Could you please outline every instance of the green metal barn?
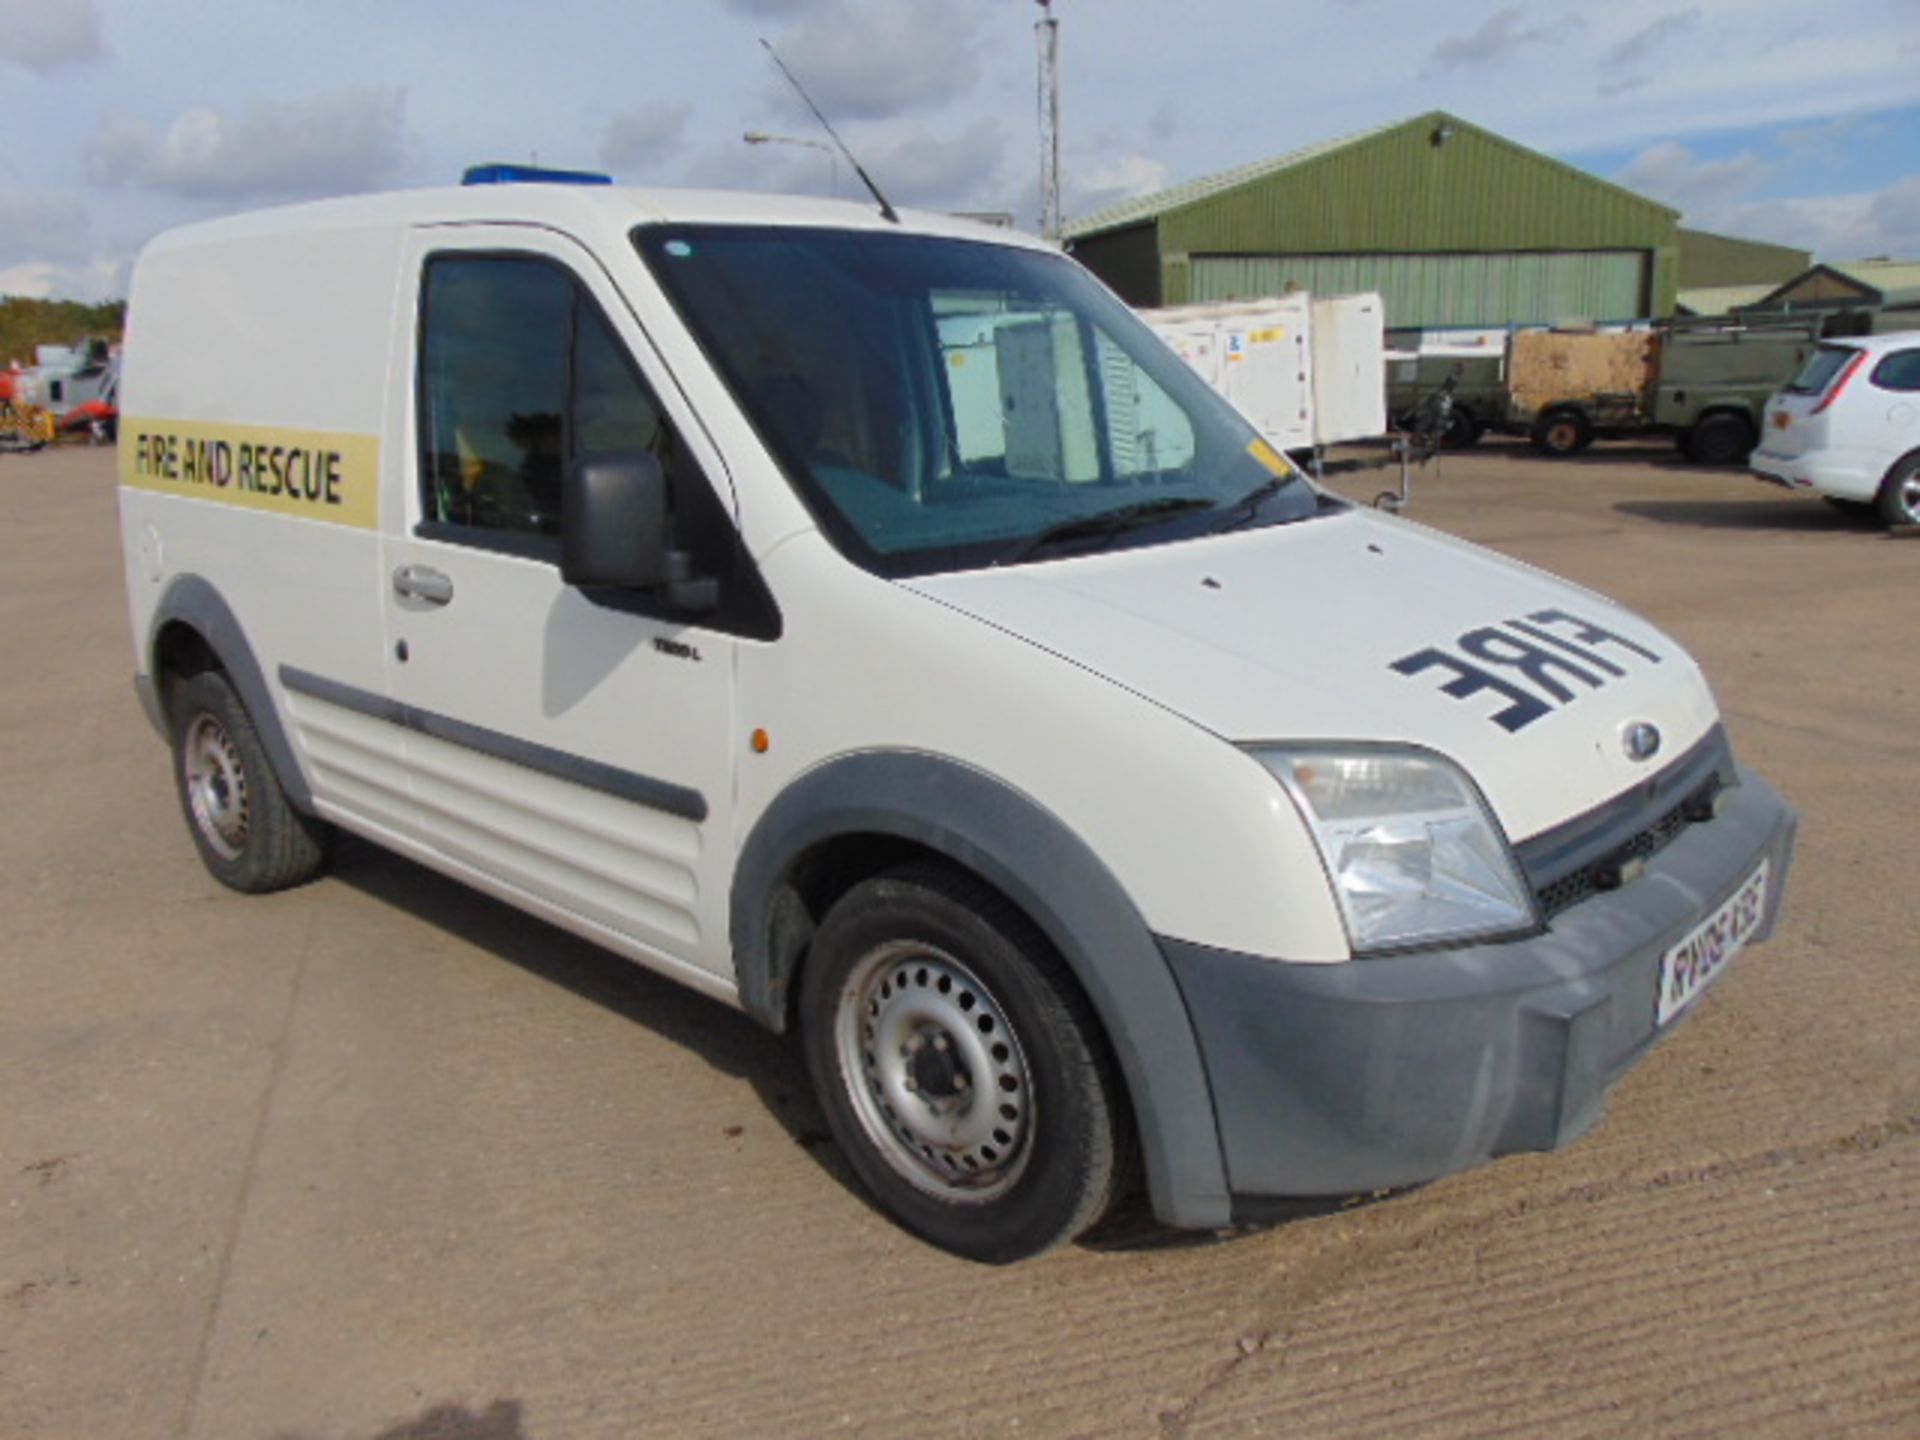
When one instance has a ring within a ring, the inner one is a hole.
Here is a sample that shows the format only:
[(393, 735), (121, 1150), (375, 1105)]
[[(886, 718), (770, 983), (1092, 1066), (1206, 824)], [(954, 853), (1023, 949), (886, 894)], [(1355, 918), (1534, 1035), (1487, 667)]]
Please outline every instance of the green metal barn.
[(1159, 306), (1283, 293), (1290, 285), (1319, 294), (1379, 290), (1391, 327), (1493, 326), (1614, 321), (1673, 315), (1680, 267), (1678, 212), (1442, 112), (1433, 113), (1300, 150), (1124, 203), (1066, 227), (1072, 252), (1135, 306)]

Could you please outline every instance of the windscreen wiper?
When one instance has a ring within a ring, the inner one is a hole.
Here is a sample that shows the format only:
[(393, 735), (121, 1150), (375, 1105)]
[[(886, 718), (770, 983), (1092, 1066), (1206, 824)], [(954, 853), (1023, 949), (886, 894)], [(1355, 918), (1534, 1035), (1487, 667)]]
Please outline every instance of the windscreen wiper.
[(1240, 528), (1252, 522), (1265, 501), (1304, 480), (1297, 470), (1288, 474), (1267, 479), (1227, 507), (1233, 514), (1220, 528), (1224, 530)]
[(1005, 564), (1017, 563), (1056, 543), (1077, 539), (1117, 535), (1125, 531), (1154, 523), (1177, 514), (1214, 508), (1214, 502), (1196, 497), (1161, 497), (1059, 522), (1016, 544), (996, 563)]

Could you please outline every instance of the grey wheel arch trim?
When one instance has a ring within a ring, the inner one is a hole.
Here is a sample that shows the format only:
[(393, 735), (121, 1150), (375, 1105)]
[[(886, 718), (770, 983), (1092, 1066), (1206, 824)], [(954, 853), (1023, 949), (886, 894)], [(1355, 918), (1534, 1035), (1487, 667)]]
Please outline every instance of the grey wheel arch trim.
[(1185, 1002), (1158, 943), (1126, 892), (1085, 842), (1034, 800), (979, 771), (945, 758), (915, 752), (866, 752), (827, 763), (799, 778), (768, 807), (748, 838), (736, 865), (730, 912), (740, 998), (748, 1012), (777, 1032), (785, 1029), (798, 944), (774, 945), (775, 929), (796, 923), (782, 903), (791, 869), (813, 846), (840, 836), (879, 835), (913, 842), (952, 859), (1001, 891), (1033, 921), (1069, 965), (1097, 1012), (1126, 1082), (1138, 1125), (1153, 1209), (1161, 1221), (1190, 1228), (1224, 1227), (1232, 1220), (1228, 1183), (1211, 1089)]
[(206, 644), (236, 689), (273, 766), (274, 775), (290, 804), (303, 813), (313, 814), (311, 792), (284, 731), (268, 685), (243, 628), (229, 605), (211, 583), (197, 575), (184, 575), (173, 579), (156, 607), (143, 648), (146, 671), (135, 679), (144, 703), (164, 735), (167, 719), (158, 677), (159, 637), (168, 624), (183, 623), (196, 632)]

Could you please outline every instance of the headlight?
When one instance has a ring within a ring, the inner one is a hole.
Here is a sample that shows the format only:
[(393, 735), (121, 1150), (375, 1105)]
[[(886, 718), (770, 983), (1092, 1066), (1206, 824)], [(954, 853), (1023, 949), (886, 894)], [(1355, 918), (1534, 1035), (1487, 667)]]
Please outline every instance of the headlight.
[(1458, 768), (1436, 755), (1412, 750), (1352, 748), (1253, 751), (1293, 797), (1317, 843), (1342, 910), (1353, 951), (1362, 953), (1509, 935), (1538, 928), (1535, 904), (1500, 828), (1474, 785)]

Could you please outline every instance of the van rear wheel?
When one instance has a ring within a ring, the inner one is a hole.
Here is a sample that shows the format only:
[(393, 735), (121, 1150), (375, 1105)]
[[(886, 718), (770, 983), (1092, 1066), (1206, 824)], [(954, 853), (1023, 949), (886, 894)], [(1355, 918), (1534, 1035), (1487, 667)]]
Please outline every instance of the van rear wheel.
[(939, 866), (912, 864), (858, 884), (830, 910), (815, 936), (800, 990), (800, 1015), (807, 1062), (834, 1138), (857, 1175), (888, 1212), (911, 1232), (957, 1255), (997, 1264), (1025, 1258), (1077, 1237), (1106, 1213), (1121, 1186), (1127, 1153), (1123, 1095), (1089, 1006), (1056, 956), (1020, 913), (995, 891)]
[(185, 679), (173, 693), (169, 707), (178, 793), (193, 841), (208, 869), (221, 883), (241, 892), (263, 893), (304, 883), (325, 867), (329, 827), (296, 811), (283, 793), (250, 717), (225, 675), (209, 670)]

